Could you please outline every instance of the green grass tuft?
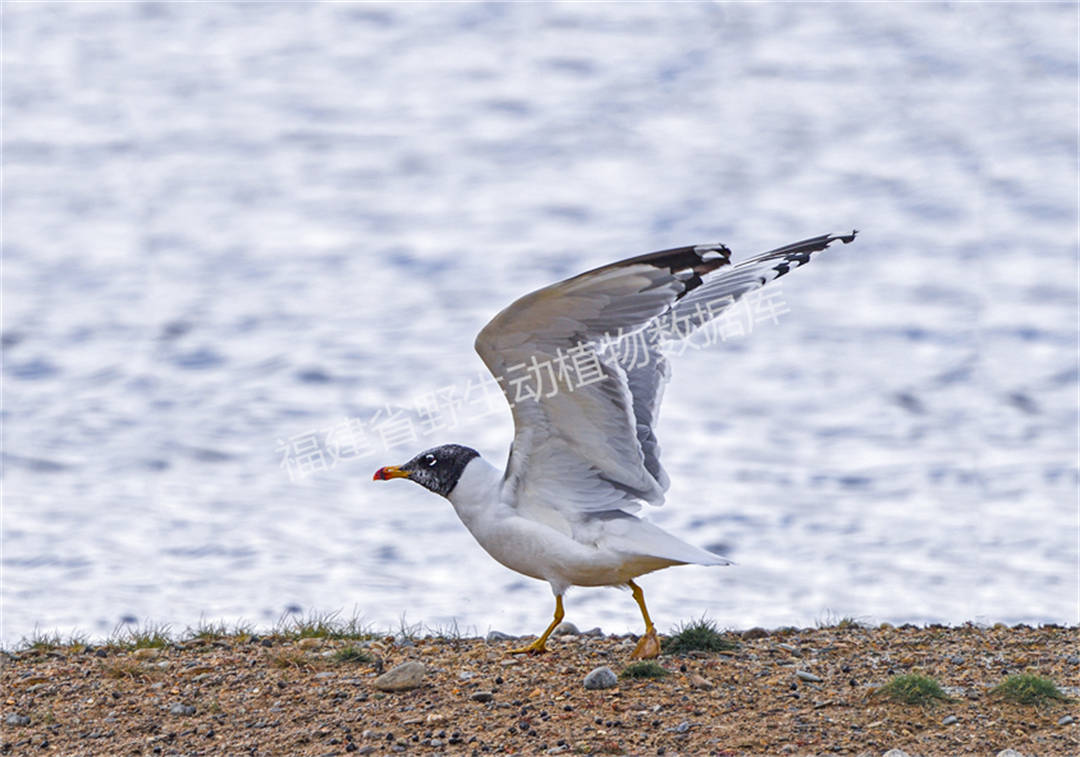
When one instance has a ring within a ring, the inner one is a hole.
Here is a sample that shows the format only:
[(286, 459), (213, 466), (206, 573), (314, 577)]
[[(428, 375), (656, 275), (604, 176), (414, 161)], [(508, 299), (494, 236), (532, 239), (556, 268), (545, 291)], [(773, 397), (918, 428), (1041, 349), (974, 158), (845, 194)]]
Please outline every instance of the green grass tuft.
[(951, 699), (934, 679), (920, 674), (907, 674), (895, 677), (874, 692), (873, 696), (881, 696), (897, 702), (912, 705), (923, 705), (932, 703), (937, 700), (951, 701)]
[(717, 625), (713, 621), (703, 618), (677, 627), (675, 634), (663, 643), (663, 651), (668, 654), (682, 654), (692, 651), (717, 652), (735, 649), (736, 645), (721, 634)]
[(1051, 700), (1067, 701), (1068, 699), (1057, 687), (1052, 681), (1032, 674), (1021, 674), (1010, 676), (992, 690), (991, 694), (1016, 703), (1034, 705), (1047, 703)]
[(336, 651), (333, 658), (340, 663), (369, 663), (374, 661), (374, 657), (370, 653), (363, 649), (354, 645), (349, 645)]
[(219, 641), (249, 632), (247, 627), (238, 626), (232, 631), (223, 620), (216, 623), (207, 621), (201, 619), (196, 627), (187, 629), (185, 636), (186, 640), (209, 642)]
[(826, 629), (847, 630), (863, 628), (865, 624), (855, 618), (850, 616), (838, 616), (828, 611), (824, 617), (817, 620), (815, 624), (818, 629)]
[[(450, 622), (446, 624), (433, 626), (426, 626), (426, 638), (442, 641), (447, 643), (455, 650), (460, 649), (462, 645), (469, 637), (469, 631), (464, 631), (460, 628), (456, 618), (452, 618)], [(403, 615), (402, 620), (402, 626), (405, 627)]]
[(620, 674), (620, 677), (633, 679), (652, 678), (661, 678), (670, 674), (670, 671), (653, 661), (640, 661), (629, 664)]
[(296, 640), (306, 638), (339, 639), (348, 640), (364, 640), (376, 638), (369, 625), (364, 623), (355, 615), (347, 620), (340, 619), (338, 611), (322, 613), (311, 613), (306, 618), (298, 617), (282, 617), (274, 631), (273, 635), (289, 640)]
[(173, 643), (169, 625), (158, 625), (150, 624), (143, 627), (131, 626), (117, 628), (106, 642), (106, 646), (115, 649), (130, 650), (146, 648), (164, 648)]
[(18, 651), (27, 651), (39, 654), (57, 651), (79, 652), (85, 649), (88, 644), (88, 639), (85, 635), (73, 632), (65, 638), (57, 631), (46, 633), (36, 628), (29, 637), (24, 637), (17, 648)]

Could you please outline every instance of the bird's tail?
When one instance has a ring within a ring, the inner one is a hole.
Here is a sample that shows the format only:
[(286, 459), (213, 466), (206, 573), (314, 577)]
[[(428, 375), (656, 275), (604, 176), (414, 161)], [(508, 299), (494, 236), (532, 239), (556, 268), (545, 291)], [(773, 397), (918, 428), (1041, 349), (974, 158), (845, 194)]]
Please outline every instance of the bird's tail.
[(605, 536), (605, 543), (608, 547), (628, 554), (648, 556), (683, 564), (714, 565), (718, 566), (735, 564), (731, 560), (687, 543), (647, 521), (634, 518), (619, 522), (618, 529), (610, 529)]

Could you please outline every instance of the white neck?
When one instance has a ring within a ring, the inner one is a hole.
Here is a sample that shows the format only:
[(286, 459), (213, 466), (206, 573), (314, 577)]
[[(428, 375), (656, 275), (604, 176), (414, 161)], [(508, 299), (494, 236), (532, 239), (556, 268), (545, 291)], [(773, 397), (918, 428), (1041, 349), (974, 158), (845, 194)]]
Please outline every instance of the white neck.
[(472, 531), (476, 517), (499, 505), (503, 473), (489, 463), (482, 456), (478, 456), (467, 463), (456, 485), (447, 497), (462, 521)]

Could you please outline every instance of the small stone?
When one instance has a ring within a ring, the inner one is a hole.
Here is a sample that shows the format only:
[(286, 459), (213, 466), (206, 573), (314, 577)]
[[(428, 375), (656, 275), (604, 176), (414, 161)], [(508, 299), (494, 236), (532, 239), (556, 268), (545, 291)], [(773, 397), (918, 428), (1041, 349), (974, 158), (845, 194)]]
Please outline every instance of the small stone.
[(28, 725), (30, 722), (30, 717), (13, 713), (5, 717), (5, 724), (9, 726), (19, 726)]
[(423, 663), (412, 661), (396, 666), (373, 680), (373, 687), (382, 691), (403, 691), (419, 687), (426, 672), (426, 668)]
[(372, 753), (376, 751), (376, 747), (369, 745), (367, 746), (363, 746), (356, 750), (356, 754), (361, 755), (367, 755)]
[(1065, 715), (1058, 720), (1057, 723), (1060, 726), (1068, 725), (1074, 722), (1074, 718), (1070, 715)]
[(742, 639), (750, 640), (768, 637), (768, 632), (764, 629), (760, 627), (755, 627), (742, 632)]
[(902, 750), (893, 748), (884, 753), (883, 757), (910, 757), (907, 753)]
[(475, 677), (475, 673), (468, 671), (459, 671), (458, 677), (460, 681), (467, 681)]
[(959, 655), (955, 655), (950, 658), (950, 662), (956, 665), (961, 665), (965, 663), (965, 658)]
[(595, 627), (582, 633), (583, 636), (593, 637), (596, 638), (603, 637), (604, 633), (600, 627)]
[(469, 696), (472, 701), (484, 703), (492, 701), (494, 697), (490, 691), (478, 691)]
[(683, 721), (673, 728), (674, 732), (679, 733), (685, 733), (689, 731), (692, 726), (688, 721)]
[(1007, 748), (998, 752), (995, 757), (1024, 757), (1024, 755), (1017, 751), (1010, 748)]
[(946, 726), (954, 724), (958, 722), (958, 718), (954, 715), (950, 715), (943, 719), (942, 724)]
[(440, 713), (429, 713), (426, 718), (426, 722), (429, 724), (437, 724), (445, 721), (446, 717)]
[(584, 679), (584, 688), (589, 690), (604, 689), (615, 687), (619, 683), (616, 675), (608, 666), (601, 666), (591, 671)]
[(512, 641), (515, 637), (505, 633), (496, 630), (488, 631), (486, 638), (486, 643), (493, 643), (507, 641)]
[(568, 621), (563, 621), (553, 630), (552, 634), (555, 636), (575, 636), (580, 635), (580, 632), (576, 626), (576, 625)]
[(1080, 656), (1076, 655), (1070, 655), (1066, 658), (1066, 662), (1073, 665), (1080, 665)]
[(697, 674), (689, 674), (689, 681), (692, 687), (696, 689), (706, 690), (710, 690), (714, 688), (714, 684), (706, 678)]
[(169, 714), (176, 716), (187, 716), (194, 715), (196, 710), (195, 706), (186, 705), (179, 703), (175, 703), (169, 707)]
[(317, 648), (322, 644), (322, 639), (314, 637), (301, 638), (297, 643), (298, 647), (305, 650)]
[(333, 678), (335, 674), (333, 672), (326, 671), (320, 672), (315, 674), (315, 679), (324, 679)]
[(137, 659), (153, 659), (159, 656), (161, 651), (159, 648), (149, 647), (141, 648), (135, 650), (130, 654)]
[(809, 682), (820, 682), (824, 679), (816, 675), (806, 671), (798, 670), (796, 673), (797, 677), (801, 680)]

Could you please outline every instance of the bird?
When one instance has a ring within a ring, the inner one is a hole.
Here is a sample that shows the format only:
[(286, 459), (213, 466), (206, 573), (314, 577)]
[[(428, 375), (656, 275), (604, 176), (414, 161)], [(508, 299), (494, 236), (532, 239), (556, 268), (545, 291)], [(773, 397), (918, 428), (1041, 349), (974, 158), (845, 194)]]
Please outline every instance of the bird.
[(403, 464), (379, 467), (372, 480), (408, 479), (447, 499), (468, 531), (491, 557), (514, 572), (548, 582), (555, 597), (553, 621), (533, 642), (508, 653), (545, 653), (548, 638), (564, 618), (563, 596), (571, 586), (629, 588), (646, 626), (630, 658), (647, 659), (660, 655), (660, 641), (636, 578), (659, 569), (685, 564), (731, 566), (729, 559), (686, 542), (637, 515), (643, 506), (661, 506), (670, 481), (660, 462), (660, 448), (655, 432), (673, 344), (683, 343), (755, 290), (799, 267), (835, 242), (852, 243), (858, 231), (843, 235), (827, 234), (789, 244), (734, 264), (725, 244), (704, 244), (661, 250), (608, 264), (526, 294), (498, 313), (476, 336), (475, 348), (510, 404), (515, 430), (505, 470), (500, 470), (471, 447), (450, 443), (423, 451)]

